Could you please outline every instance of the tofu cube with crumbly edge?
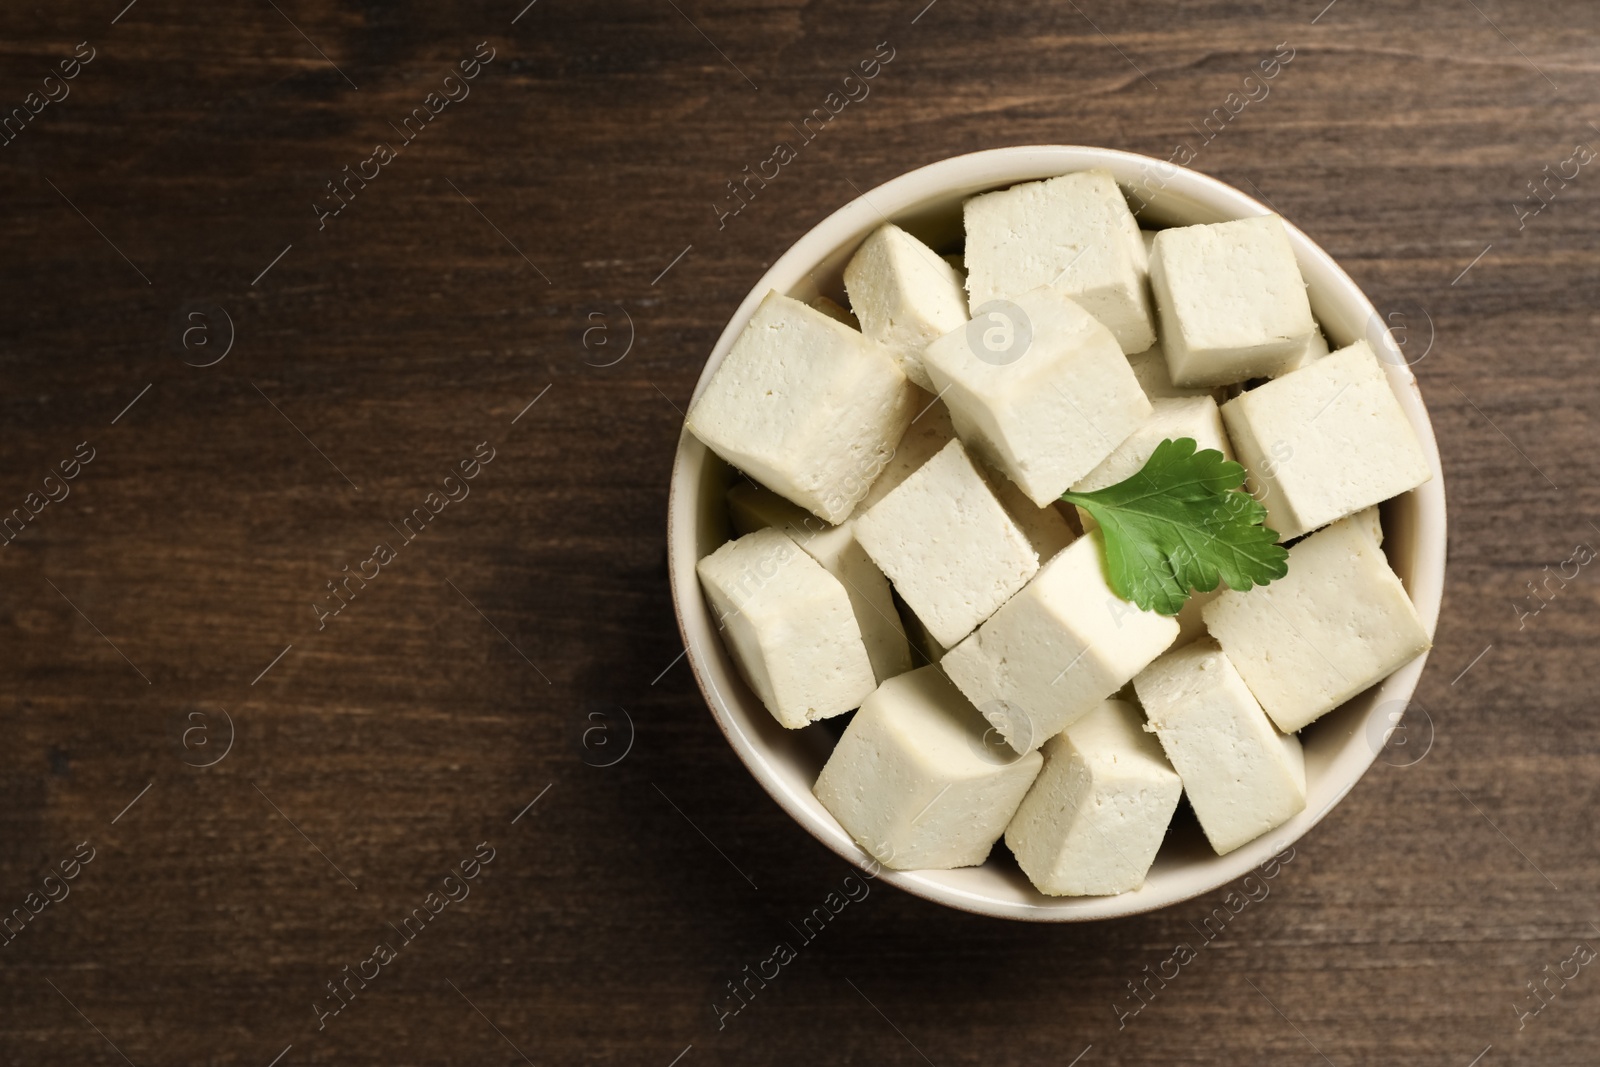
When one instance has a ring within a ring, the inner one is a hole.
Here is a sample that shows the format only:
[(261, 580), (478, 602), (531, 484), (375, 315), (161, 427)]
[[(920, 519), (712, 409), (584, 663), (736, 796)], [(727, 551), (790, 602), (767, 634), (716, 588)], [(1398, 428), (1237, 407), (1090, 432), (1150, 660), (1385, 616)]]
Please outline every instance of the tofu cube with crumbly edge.
[(1180, 778), (1207, 839), (1221, 856), (1283, 824), (1306, 806), (1306, 784), (1303, 753), (1297, 737), (1282, 735), (1264, 713), (1226, 654), (1214, 642), (1203, 640), (1168, 652), (1134, 679), (1134, 689), (1167, 756)]
[(1157, 740), (1144, 730), (1144, 716), (1130, 703), (1110, 698), (1043, 746), (1044, 766), (1005, 832), (1006, 842), (1034, 886), (1045, 894), (1058, 896), (1109, 895), (1138, 889), (1153, 863), (1183, 791), (1179, 775), (1170, 767)]
[(875, 688), (873, 669), (849, 598), (842, 584), (782, 531), (765, 528), (729, 542), (697, 563), (697, 573), (733, 657), (747, 682), (781, 725), (792, 730), (855, 709)]
[(1164, 350), (1158, 344), (1140, 353), (1131, 354), (1127, 357), (1142, 390), (1151, 401), (1163, 398), (1179, 398), (1207, 396), (1212, 395), (1212, 388), (1203, 386), (1183, 387), (1174, 385), (1171, 379)]
[(987, 724), (935, 665), (892, 678), (870, 695), (846, 728), (815, 784), (814, 794), (857, 843), (882, 864), (893, 869), (947, 869), (983, 864), (1044, 763), (1039, 753), (1016, 754), (990, 736)]
[(727, 499), (735, 530), (742, 534), (769, 527), (783, 531), (840, 582), (848, 596), (878, 683), (913, 668), (911, 649), (892, 597), (889, 582), (855, 538), (854, 518), (834, 527), (763, 487), (743, 481), (729, 490)]
[[(1073, 491), (1088, 492), (1115, 485), (1138, 473), (1163, 440), (1189, 438), (1196, 441), (1197, 450), (1214, 449), (1231, 461), (1233, 455), (1216, 401), (1209, 396), (1176, 399), (1168, 398), (1152, 400), (1152, 414), (1097, 467), (1072, 487)], [(1080, 522), (1086, 531), (1097, 524), (1081, 506), (1078, 510)]]
[(1267, 524), (1287, 541), (1418, 486), (1432, 477), (1428, 460), (1375, 354), (1365, 341), (1359, 341), (1293, 373), (1241, 394), (1223, 405), (1222, 414), (1229, 436), (1248, 474), (1250, 491), (1267, 509)]
[(1161, 338), (1173, 382), (1181, 386), (1223, 385), (1276, 374), (1305, 349), (1315, 329), (1305, 285), (1281, 218), (1270, 215), (1219, 223), (1180, 227), (1160, 231), (1155, 240), (1149, 276), (1160, 320)]
[(1152, 411), (1128, 362), (1108, 330), (1075, 302), (1050, 289), (1035, 289), (986, 320), (977, 320), (932, 342), (924, 352), (924, 363), (949, 409), (958, 435), (988, 466), (1014, 481), (1039, 508), (1048, 505), (1108, 456)]
[(1289, 549), (1287, 576), (1246, 592), (1226, 591), (1202, 609), (1206, 626), (1227, 653), (1260, 704), (1282, 731), (1295, 732), (1378, 682), (1431, 647), (1431, 639), (1362, 515), (1343, 520), (1302, 540)]
[(964, 204), (968, 303), (974, 319), (991, 301), (1012, 301), (1043, 285), (1072, 298), (1110, 330), (1123, 352), (1140, 352), (1152, 346), (1156, 336), (1146, 283), (1146, 259), (1138, 226), (1115, 179), (1106, 170), (1090, 170), (975, 196)]
[[(948, 409), (933, 396), (923, 393), (918, 395), (923, 404), (892, 456), (857, 509), (863, 512), (882, 499), (949, 442), (958, 439)], [(1022, 531), (1041, 561), (1048, 560), (1075, 538), (1076, 532), (1055, 504), (1041, 508), (1032, 502), (1018, 486), (1008, 478), (974, 462), (1006, 511)]]
[(939, 643), (947, 647), (957, 643), (1026, 584), (1039, 568), (1038, 557), (1015, 522), (1009, 517), (957, 439), (949, 443), (891, 493), (855, 519), (856, 535), (864, 549)]
[(1097, 531), (1084, 535), (1042, 567), (1036, 577), (977, 630), (945, 655), (940, 664), (952, 680), (1016, 751), (1033, 751), (1119, 690), (1177, 639), (1180, 625), (1172, 618), (1141, 609), (1113, 593), (1106, 576), (1102, 535)]
[(914, 415), (915, 391), (884, 346), (800, 302), (770, 291), (688, 412), (686, 428), (718, 455), (763, 484), (832, 524), (847, 518), (868, 489)]
[(880, 227), (863, 242), (844, 270), (844, 280), (850, 303), (864, 334), (890, 348), (908, 378), (923, 389), (933, 388), (921, 361), (921, 352), (929, 342), (967, 322), (967, 304), (960, 273), (925, 244), (891, 222)]

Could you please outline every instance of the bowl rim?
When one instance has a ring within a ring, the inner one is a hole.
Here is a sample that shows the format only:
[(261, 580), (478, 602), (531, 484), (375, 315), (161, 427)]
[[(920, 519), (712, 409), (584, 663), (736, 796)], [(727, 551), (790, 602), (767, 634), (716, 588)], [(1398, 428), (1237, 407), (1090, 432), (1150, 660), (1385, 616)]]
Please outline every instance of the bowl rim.
[[(1193, 886), (1147, 900), (1138, 890), (1104, 897), (1047, 898), (1052, 906), (998, 901), (931, 880), (918, 871), (897, 871), (883, 867), (845, 835), (831, 835), (814, 813), (791, 800), (760, 746), (722, 711), (727, 699), (717, 690), (684, 615), (684, 596), (701, 596), (691, 565), (684, 576), (676, 563), (685, 538), (693, 539), (695, 488), (687, 462), (693, 448), (705, 449), (683, 426), (673, 458), (667, 511), (668, 572), (673, 608), (689, 664), (708, 710), (746, 769), (790, 817), (827, 848), (854, 866), (917, 897), (973, 914), (1032, 922), (1083, 922), (1143, 914), (1200, 897), (1244, 877), (1295, 844), (1340, 803), (1376, 760), (1383, 746), (1368, 744), (1365, 758), (1349, 765), (1330, 799), (1317, 812), (1303, 811), (1281, 827), (1213, 860), (1211, 873), (1197, 876)], [(708, 354), (689, 402), (692, 407), (763, 296), (772, 288), (787, 291), (862, 230), (941, 195), (964, 195), (1097, 167), (1109, 167), (1126, 189), (1131, 171), (1161, 174), (1162, 188), (1233, 219), (1279, 212), (1215, 177), (1157, 158), (1123, 150), (1079, 145), (1018, 145), (951, 156), (910, 170), (858, 195), (811, 227), (772, 263), (738, 305)], [(1363, 335), (1379, 352), (1391, 385), (1428, 458), (1432, 479), (1403, 495), (1416, 497), (1415, 566), (1406, 588), (1432, 642), (1441, 608), (1447, 551), (1447, 511), (1442, 469), (1432, 424), (1412, 370), (1386, 330), (1376, 335)], [(1382, 322), (1368, 297), (1332, 256), (1295, 225), (1283, 219), (1299, 263), (1314, 262), (1329, 278), (1329, 303), (1353, 307), (1368, 322)], [(1354, 699), (1374, 695), (1361, 732), (1372, 739), (1374, 717), (1397, 701), (1409, 704), (1429, 655), (1427, 650)], [(1396, 715), (1382, 735), (1386, 740), (1400, 718)]]

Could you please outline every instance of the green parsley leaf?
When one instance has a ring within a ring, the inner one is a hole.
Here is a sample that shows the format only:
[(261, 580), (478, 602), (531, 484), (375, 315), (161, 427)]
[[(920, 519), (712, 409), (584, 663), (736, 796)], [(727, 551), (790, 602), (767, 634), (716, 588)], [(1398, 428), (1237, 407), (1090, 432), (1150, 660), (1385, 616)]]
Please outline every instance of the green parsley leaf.
[(1144, 609), (1175, 617), (1192, 590), (1211, 591), (1222, 581), (1238, 592), (1285, 576), (1288, 551), (1277, 543), (1279, 534), (1263, 525), (1267, 509), (1243, 490), (1244, 468), (1211, 449), (1198, 451), (1194, 438), (1161, 441), (1141, 471), (1120, 483), (1088, 493), (1066, 492), (1060, 498), (1086, 510), (1101, 527), (1110, 584), (1115, 593)]

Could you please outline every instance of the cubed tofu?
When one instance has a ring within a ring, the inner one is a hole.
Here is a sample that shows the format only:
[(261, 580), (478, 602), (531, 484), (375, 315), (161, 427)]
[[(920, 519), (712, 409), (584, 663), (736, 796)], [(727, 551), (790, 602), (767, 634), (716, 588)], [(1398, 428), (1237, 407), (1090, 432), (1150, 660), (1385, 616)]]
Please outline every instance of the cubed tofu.
[(1371, 538), (1376, 546), (1383, 545), (1383, 534), (1380, 515), (1378, 507), (1374, 506), (1357, 513), (1351, 517), (1354, 524), (1360, 526)]
[(819, 295), (810, 302), (810, 306), (831, 318), (853, 329), (860, 330), (860, 325), (855, 315), (847, 308), (826, 295)]
[(1147, 289), (1145, 258), (1138, 226), (1115, 179), (1106, 170), (1090, 170), (975, 196), (964, 204), (968, 301), (973, 318), (991, 301), (1013, 301), (1037, 287), (1048, 286), (1070, 297), (1109, 329), (1123, 352), (1142, 352), (1156, 341)]
[(912, 648), (914, 662), (916, 666), (938, 663), (948, 650), (937, 642), (914, 612), (901, 600), (897, 605), (904, 628)]
[(1303, 753), (1298, 739), (1280, 733), (1261, 709), (1228, 657), (1214, 642), (1204, 640), (1169, 651), (1134, 679), (1134, 688), (1165, 753), (1178, 774), (1202, 828), (1217, 854), (1226, 854), (1282, 824), (1304, 809), (1306, 784)]
[(1155, 240), (1149, 275), (1160, 320), (1161, 338), (1173, 382), (1181, 386), (1222, 385), (1275, 374), (1304, 350), (1316, 328), (1305, 287), (1286, 231), (1280, 218), (1270, 215), (1219, 223), (1179, 227), (1160, 231)]
[[(858, 507), (860, 511), (868, 510), (925, 463), (936, 453), (957, 436), (948, 409), (932, 395), (921, 393), (919, 411), (892, 456)], [(1056, 505), (1040, 507), (1032, 502), (1020, 488), (1004, 476), (975, 461), (975, 465), (1007, 512), (1022, 531), (1041, 561), (1047, 560), (1075, 538), (1075, 531)]]
[(1071, 525), (1055, 503), (1040, 508), (1010, 479), (979, 464), (979, 470), (1008, 514), (1017, 524), (1043, 564), (1073, 541), (1077, 536)]
[(1171, 379), (1164, 350), (1157, 344), (1142, 352), (1126, 356), (1142, 390), (1152, 402), (1161, 398), (1178, 398), (1210, 396), (1213, 389), (1204, 386), (1182, 387), (1174, 385)]
[(878, 683), (913, 668), (911, 649), (892, 598), (889, 582), (856, 540), (853, 518), (833, 527), (765, 488), (743, 481), (729, 489), (728, 504), (736, 533), (743, 534), (770, 527), (783, 531), (842, 584), (849, 599)]
[(1026, 584), (1038, 569), (1039, 559), (1014, 521), (1010, 518), (957, 439), (946, 446), (892, 492), (856, 519), (856, 537), (938, 642), (947, 647), (957, 643)]
[(1102, 535), (1097, 531), (1083, 535), (1041, 568), (1037, 576), (974, 633), (946, 654), (940, 666), (1016, 751), (1033, 751), (1119, 690), (1177, 639), (1180, 625), (1172, 618), (1141, 609), (1117, 596), (1107, 582)]
[(1297, 371), (1244, 393), (1224, 404), (1221, 412), (1231, 441), (1247, 473), (1250, 492), (1267, 507), (1267, 525), (1287, 541), (1418, 486), (1432, 477), (1429, 465), (1418, 438), (1394, 394), (1381, 364), (1365, 341), (1359, 341)]
[(815, 784), (814, 794), (852, 837), (880, 863), (893, 869), (948, 869), (984, 863), (1043, 764), (1038, 752), (1018, 755), (986, 741), (987, 724), (935, 665), (890, 679), (869, 696), (846, 728)]
[[(1193, 438), (1199, 450), (1214, 449), (1231, 461), (1233, 455), (1216, 402), (1209, 396), (1152, 400), (1152, 414), (1103, 462), (1071, 488), (1077, 492), (1089, 492), (1117, 484), (1138, 473), (1163, 441), (1170, 439)], [(1089, 513), (1080, 507), (1077, 512), (1085, 531), (1097, 524)]]
[(832, 524), (843, 521), (865, 495), (914, 415), (915, 388), (905, 378), (888, 349), (805, 304), (771, 291), (762, 302), (688, 414), (685, 426), (714, 452), (761, 483)]
[(1320, 328), (1316, 328), (1302, 349), (1293, 356), (1273, 377), (1279, 377), (1304, 367), (1330, 354), (1330, 349), (1327, 341)]
[(957, 436), (948, 410), (935, 396), (918, 389), (913, 420), (903, 434), (892, 454), (883, 465), (868, 492), (858, 505), (859, 512), (865, 512), (889, 494)]
[(841, 583), (783, 532), (769, 527), (728, 542), (697, 564), (697, 573), (733, 657), (744, 678), (781, 725), (792, 730), (855, 709), (876, 686), (873, 670), (848, 594)]
[(844, 269), (844, 280), (852, 310), (860, 320), (862, 333), (892, 349), (906, 377), (923, 389), (934, 389), (921, 362), (921, 353), (928, 343), (968, 321), (962, 276), (924, 243), (892, 223), (886, 223), (865, 240)]
[(1044, 766), (1005, 832), (1006, 842), (1029, 879), (1042, 893), (1059, 896), (1109, 895), (1138, 889), (1152, 865), (1182, 793), (1182, 783), (1168, 763), (1157, 740), (1144, 730), (1144, 716), (1131, 704), (1111, 698), (1044, 744)]
[(1282, 731), (1295, 732), (1378, 682), (1431, 647), (1431, 641), (1401, 583), (1361, 519), (1352, 516), (1308, 537), (1289, 548), (1286, 577), (1244, 592), (1225, 591), (1202, 610), (1207, 629), (1218, 640), (1261, 705)]
[[(1148, 285), (1149, 252), (1153, 244), (1153, 233), (1140, 229), (1133, 234), (1128, 235), (1130, 248), (1133, 256), (1136, 268), (1145, 278)], [(1150, 304), (1150, 320), (1153, 331), (1155, 327), (1154, 304)]]
[[(1128, 362), (1107, 329), (1075, 302), (1047, 288), (1017, 296), (1005, 328), (973, 322), (934, 341), (924, 352), (924, 363), (951, 413), (958, 435), (988, 466), (1014, 481), (1039, 508), (1048, 505), (1108, 456), (1152, 411)], [(991, 344), (993, 331), (1000, 331), (998, 348)]]
[(1204, 606), (1226, 591), (1226, 585), (1220, 583), (1217, 588), (1209, 591), (1192, 590), (1176, 617), (1180, 631), (1174, 646), (1186, 644), (1207, 634), (1203, 616)]

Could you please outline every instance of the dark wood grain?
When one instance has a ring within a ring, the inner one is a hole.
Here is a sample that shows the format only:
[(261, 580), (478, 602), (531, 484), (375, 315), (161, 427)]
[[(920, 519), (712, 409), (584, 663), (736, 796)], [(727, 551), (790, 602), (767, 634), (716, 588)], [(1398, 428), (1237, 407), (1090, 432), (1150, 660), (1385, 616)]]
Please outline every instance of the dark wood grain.
[[(1528, 986), (1600, 936), (1600, 867), (1592, 824), (1600, 767), (1592, 694), (1600, 580), (1587, 568), (1532, 618), (1525, 584), (1599, 535), (1595, 338), (1600, 173), (1587, 168), (1519, 229), (1526, 184), (1600, 136), (1600, 15), (1586, 2), (1230, 3), (676, 2), (523, 3), (196, 3), (100, 1), (0, 9), (0, 108), (18, 106), (84, 40), (96, 58), (0, 151), (6, 254), (0, 262), (0, 514), (23, 503), (82, 441), (96, 456), (0, 555), (0, 909), (18, 908), (83, 841), (95, 858), (0, 951), (0, 1063), (233, 1064), (293, 1064), (680, 1063), (1325, 1063), (1592, 1064), (1600, 972), (1584, 968), (1534, 1017)], [(1414, 766), (1377, 765), (1253, 903), (1203, 948), (1196, 927), (1223, 895), (1128, 920), (1049, 930), (971, 917), (877, 886), (720, 1029), (712, 1004), (848, 872), (768, 800), (723, 742), (681, 662), (663, 563), (666, 479), (684, 405), (712, 341), (764, 266), (857, 190), (963, 150), (1032, 142), (1105, 144), (1167, 157), (1282, 42), (1295, 54), (1270, 91), (1199, 148), (1194, 167), (1259, 193), (1337, 256), (1383, 310), (1405, 314), (1446, 468), (1452, 523), (1446, 610), (1417, 700), (1432, 725), (1432, 749)], [(896, 51), (880, 78), (742, 212), (717, 224), (725, 190), (884, 40)], [(483, 441), (495, 459), (324, 628), (310, 606)], [(495, 59), (323, 229), (311, 205), (486, 40)], [(325, 985), (357, 966), (484, 841), (495, 857), (337, 1016)], [(1182, 942), (1199, 955), (1119, 1029), (1116, 1004)]]

